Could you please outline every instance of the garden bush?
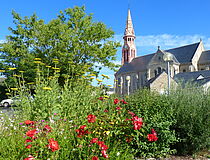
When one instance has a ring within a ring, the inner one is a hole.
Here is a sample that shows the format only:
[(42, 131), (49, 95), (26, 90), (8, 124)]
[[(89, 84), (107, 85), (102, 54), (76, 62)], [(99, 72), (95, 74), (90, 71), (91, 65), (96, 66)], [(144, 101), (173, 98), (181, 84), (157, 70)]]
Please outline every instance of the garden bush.
[(176, 142), (177, 142), (177, 139), (176, 139), (174, 130), (170, 128), (177, 122), (174, 118), (174, 110), (169, 101), (168, 102), (168, 97), (165, 95), (160, 95), (154, 92), (150, 92), (150, 91), (146, 89), (143, 89), (138, 91), (127, 99), (129, 105), (127, 106), (129, 110), (133, 110), (134, 112), (142, 117), (145, 124), (144, 129), (145, 127), (145, 132), (149, 132), (149, 128), (154, 128), (157, 133), (158, 137), (158, 141), (155, 143), (145, 143), (145, 141), (142, 141), (142, 137), (139, 135), (136, 140), (139, 143), (134, 143), (132, 147), (136, 149), (137, 149), (138, 147), (139, 151), (136, 156), (143, 157), (164, 157), (168, 155), (168, 154), (172, 154), (176, 151), (170, 148), (170, 146)]
[(174, 118), (176, 119), (176, 123), (173, 125), (173, 129), (174, 129), (179, 140), (173, 147), (177, 150), (177, 154), (185, 155), (188, 154), (193, 154), (204, 149), (208, 149), (210, 142), (210, 124), (209, 126), (210, 118), (209, 112), (210, 110), (210, 96), (209, 92), (204, 92), (203, 89), (192, 85), (189, 85), (184, 88), (177, 89), (177, 90), (171, 93), (169, 97), (172, 108), (173, 106), (174, 112)]

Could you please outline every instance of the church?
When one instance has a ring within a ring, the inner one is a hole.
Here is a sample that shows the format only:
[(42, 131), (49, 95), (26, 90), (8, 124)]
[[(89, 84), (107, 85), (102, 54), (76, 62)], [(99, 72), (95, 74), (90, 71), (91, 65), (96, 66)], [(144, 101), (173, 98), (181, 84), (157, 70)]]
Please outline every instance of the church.
[[(137, 52), (135, 42), (135, 34), (133, 25), (131, 15), (130, 9), (129, 8), (126, 22), (126, 26), (123, 38), (124, 42), (122, 49), (122, 57), (121, 62), (122, 66), (115, 74), (115, 93), (123, 95), (129, 94), (134, 92), (135, 90), (147, 87), (152, 90), (155, 90), (160, 93), (165, 93), (167, 89), (168, 85), (168, 80), (170, 76), (170, 81), (171, 87), (176, 86), (180, 80), (185, 82), (190, 81), (197, 83), (207, 88), (210, 86), (210, 50), (205, 50), (202, 40), (198, 42), (184, 46), (180, 46), (176, 48), (168, 49), (164, 50), (158, 46), (156, 53), (149, 54), (142, 56), (137, 56)], [(164, 58), (170, 54), (170, 62)]]

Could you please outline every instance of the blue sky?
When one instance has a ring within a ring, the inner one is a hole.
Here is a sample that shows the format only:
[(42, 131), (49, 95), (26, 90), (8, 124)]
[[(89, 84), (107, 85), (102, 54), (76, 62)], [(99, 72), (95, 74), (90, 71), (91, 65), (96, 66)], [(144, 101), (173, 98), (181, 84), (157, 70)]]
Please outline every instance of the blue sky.
[[(128, 6), (129, 1), (130, 1), (130, 5), (131, 13), (135, 30), (137, 51), (139, 56), (155, 52), (157, 50), (157, 46), (160, 45), (162, 49), (166, 49), (197, 42), (202, 38), (206, 49), (210, 49), (210, 22), (209, 18), (210, 14), (210, 0), (10, 0), (1, 1), (0, 10), (0, 42), (5, 39), (6, 35), (10, 34), (8, 27), (13, 27), (13, 20), (11, 15), (11, 11), (14, 10), (24, 16), (29, 16), (36, 13), (39, 18), (48, 21), (56, 17), (60, 10), (63, 10), (69, 7), (86, 5), (86, 13), (93, 13), (94, 19), (96, 21), (103, 21), (107, 26), (115, 31), (115, 36), (114, 40), (121, 41), (122, 43), (122, 37), (124, 32)], [(113, 75), (114, 73), (104, 68), (103, 73), (108, 75), (112, 78), (104, 82), (108, 84), (113, 84)], [(120, 63), (121, 53), (121, 48), (119, 48), (117, 55), (117, 59), (116, 63)]]

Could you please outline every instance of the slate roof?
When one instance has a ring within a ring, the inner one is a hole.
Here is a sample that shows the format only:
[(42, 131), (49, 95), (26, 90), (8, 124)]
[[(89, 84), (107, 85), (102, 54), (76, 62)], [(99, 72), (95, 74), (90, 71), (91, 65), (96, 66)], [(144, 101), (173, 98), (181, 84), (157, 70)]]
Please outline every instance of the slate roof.
[(210, 61), (210, 50), (206, 50), (208, 51), (203, 51), (198, 62), (198, 64), (202, 64), (209, 63)]
[(210, 70), (203, 70), (203, 71), (187, 72), (185, 72), (179, 73), (174, 76), (174, 80), (178, 81), (180, 80), (185, 82), (194, 81), (200, 81), (203, 79), (197, 80), (197, 79), (201, 74), (204, 78), (202, 79), (209, 78), (210, 78)]
[[(137, 57), (133, 59), (130, 63), (126, 64), (123, 65), (116, 73), (116, 75), (123, 73), (132, 72), (137, 72), (146, 70), (148, 64), (152, 58), (155, 54), (155, 53), (151, 54), (150, 54), (142, 56)], [(196, 43), (180, 47), (171, 49), (165, 50), (164, 51), (172, 53), (178, 61), (180, 63), (189, 63), (193, 57), (196, 51), (198, 46), (199, 46), (200, 42), (198, 43)]]
[(201, 42), (197, 43), (196, 43), (180, 47), (172, 49), (166, 50), (165, 51), (172, 53), (176, 58), (179, 62), (180, 63), (187, 63), (191, 62), (191, 60), (193, 57), (200, 43)]
[(135, 72), (142, 71), (146, 70), (146, 68), (151, 59), (154, 55), (155, 53), (151, 54), (150, 54), (134, 58), (130, 63), (125, 64), (120, 68), (116, 74), (119, 74), (129, 72)]

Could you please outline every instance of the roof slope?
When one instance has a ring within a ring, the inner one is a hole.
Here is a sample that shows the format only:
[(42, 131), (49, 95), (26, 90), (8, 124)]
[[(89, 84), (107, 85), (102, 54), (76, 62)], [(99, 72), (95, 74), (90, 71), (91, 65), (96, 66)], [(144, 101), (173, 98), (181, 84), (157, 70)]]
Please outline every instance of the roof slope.
[(193, 57), (200, 43), (201, 42), (197, 43), (196, 43), (180, 47), (172, 49), (166, 50), (165, 51), (172, 53), (176, 58), (179, 62), (180, 63), (186, 63), (191, 62), (191, 60)]
[(174, 77), (175, 80), (177, 81), (181, 80), (184, 81), (184, 82), (197, 80), (197, 78), (201, 75), (205, 78), (206, 78), (210, 77), (210, 70), (202, 70), (204, 71), (189, 72), (185, 72), (176, 74)]
[(118, 70), (116, 74), (119, 74), (129, 72), (135, 72), (142, 71), (146, 70), (146, 68), (151, 59), (154, 55), (154, 53), (152, 54), (147, 55), (134, 58), (130, 63), (125, 64)]
[(210, 61), (210, 50), (206, 51), (203, 51), (198, 62), (198, 64), (202, 64), (209, 63)]

